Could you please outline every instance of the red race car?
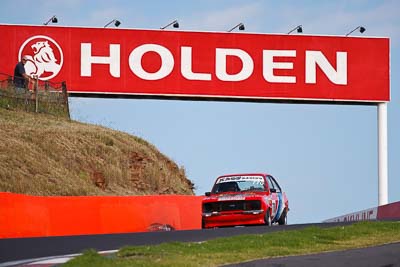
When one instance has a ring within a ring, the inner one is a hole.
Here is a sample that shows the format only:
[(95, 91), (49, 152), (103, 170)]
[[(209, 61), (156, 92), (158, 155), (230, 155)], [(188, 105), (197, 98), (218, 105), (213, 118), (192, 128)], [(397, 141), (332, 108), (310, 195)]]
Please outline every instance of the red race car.
[(208, 228), (260, 224), (271, 225), (274, 223), (281, 225), (287, 224), (287, 214), (289, 210), (288, 200), (275, 178), (268, 174), (255, 173), (257, 174), (244, 174), (224, 175), (217, 178), (211, 192), (206, 192), (205, 197), (202, 202), (202, 228)]

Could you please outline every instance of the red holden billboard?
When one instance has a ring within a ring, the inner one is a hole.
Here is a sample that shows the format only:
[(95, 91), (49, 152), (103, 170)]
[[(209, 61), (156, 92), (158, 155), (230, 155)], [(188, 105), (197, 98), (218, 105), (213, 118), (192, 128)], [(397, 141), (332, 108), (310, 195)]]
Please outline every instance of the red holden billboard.
[(280, 35), (214, 32), (196, 32), (153, 30), (90, 28), (10, 25), (0, 25), (1, 47), (0, 73), (12, 74), (15, 65), (23, 55), (27, 55), (26, 72), (31, 75), (37, 75), (39, 79), (57, 82), (66, 81), (69, 92), (75, 95), (112, 95), (164, 97), (217, 98), (236, 98), (240, 99), (328, 101), (373, 102), (389, 101), (389, 38), (368, 38), (333, 36)]

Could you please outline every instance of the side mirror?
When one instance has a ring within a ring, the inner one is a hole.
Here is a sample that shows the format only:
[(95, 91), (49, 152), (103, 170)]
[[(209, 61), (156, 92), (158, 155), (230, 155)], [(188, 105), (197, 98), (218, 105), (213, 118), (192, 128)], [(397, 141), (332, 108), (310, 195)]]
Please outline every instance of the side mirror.
[(276, 193), (276, 189), (272, 188), (270, 190), (271, 193)]
[(205, 196), (210, 196), (211, 194), (211, 192), (205, 192)]

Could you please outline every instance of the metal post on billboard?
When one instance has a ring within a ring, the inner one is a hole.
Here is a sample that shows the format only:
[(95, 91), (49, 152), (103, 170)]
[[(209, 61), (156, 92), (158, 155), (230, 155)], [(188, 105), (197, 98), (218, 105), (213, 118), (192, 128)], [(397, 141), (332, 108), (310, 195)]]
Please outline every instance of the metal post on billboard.
[(388, 142), (387, 119), (387, 102), (382, 102), (378, 104), (377, 108), (378, 118), (378, 204), (379, 206), (388, 204)]

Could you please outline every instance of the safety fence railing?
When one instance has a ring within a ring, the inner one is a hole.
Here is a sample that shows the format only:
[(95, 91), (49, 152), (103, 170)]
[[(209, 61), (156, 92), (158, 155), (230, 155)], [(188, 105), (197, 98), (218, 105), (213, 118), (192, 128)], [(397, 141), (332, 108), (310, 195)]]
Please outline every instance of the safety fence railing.
[(19, 110), (24, 110), (30, 112), (37, 112), (69, 117), (70, 119), (69, 109), (67, 87), (65, 82), (56, 83), (48, 81), (42, 81), (33, 76), (24, 88), (18, 88), (14, 86), (13, 77), (4, 73), (0, 73), (0, 107)]

